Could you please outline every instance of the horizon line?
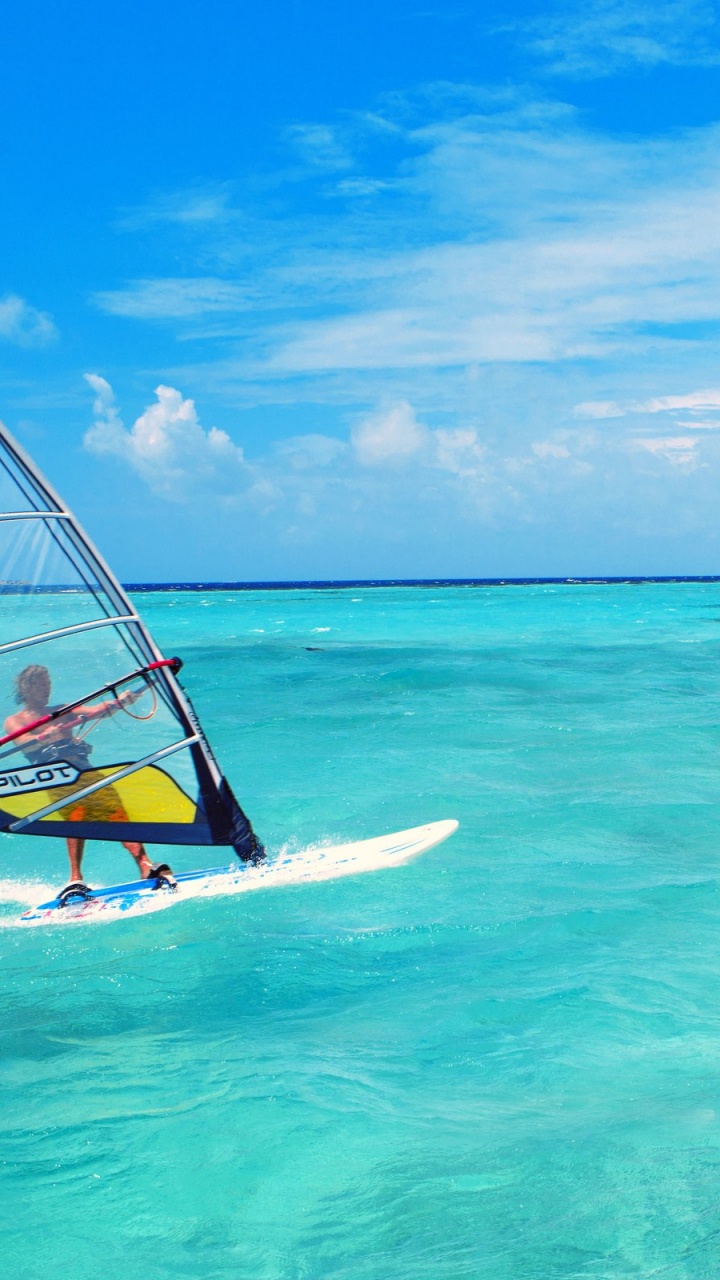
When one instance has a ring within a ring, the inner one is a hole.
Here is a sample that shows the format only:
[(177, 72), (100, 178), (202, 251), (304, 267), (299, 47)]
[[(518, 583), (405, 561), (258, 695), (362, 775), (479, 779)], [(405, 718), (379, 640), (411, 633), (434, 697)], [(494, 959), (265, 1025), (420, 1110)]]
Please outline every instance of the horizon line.
[(640, 585), (646, 583), (720, 583), (719, 575), (616, 575), (608, 576), (457, 578), (442, 577), (430, 578), (394, 578), (293, 580), (223, 581), (150, 582), (138, 583), (122, 583), (125, 590), (138, 592), (149, 591), (191, 591), (195, 590), (216, 591), (355, 589), (359, 588), (418, 587), (438, 588), (447, 587), (487, 587), (545, 585)]

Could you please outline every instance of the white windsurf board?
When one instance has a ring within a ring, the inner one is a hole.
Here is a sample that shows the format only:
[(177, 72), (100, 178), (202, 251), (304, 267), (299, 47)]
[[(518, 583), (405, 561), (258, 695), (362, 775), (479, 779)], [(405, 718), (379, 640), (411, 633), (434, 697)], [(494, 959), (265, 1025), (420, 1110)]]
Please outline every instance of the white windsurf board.
[(32, 924), (68, 923), (104, 919), (108, 921), (144, 912), (163, 909), (190, 898), (231, 895), (258, 889), (322, 881), (402, 865), (449, 837), (458, 827), (457, 821), (447, 819), (393, 834), (335, 846), (311, 846), (298, 852), (289, 852), (270, 858), (256, 866), (246, 863), (176, 874), (176, 889), (156, 886), (158, 882), (142, 880), (91, 890), (88, 899), (72, 899), (63, 906), (56, 897), (26, 911), (20, 918), (21, 923)]

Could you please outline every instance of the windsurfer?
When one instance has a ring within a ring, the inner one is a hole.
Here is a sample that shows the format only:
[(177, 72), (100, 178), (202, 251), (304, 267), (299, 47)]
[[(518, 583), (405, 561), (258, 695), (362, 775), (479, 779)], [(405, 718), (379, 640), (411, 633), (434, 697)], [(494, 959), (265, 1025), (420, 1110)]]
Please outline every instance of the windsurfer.
[[(45, 765), (60, 760), (85, 773), (84, 783), (100, 780), (102, 774), (89, 769), (90, 745), (73, 732), (134, 703), (145, 692), (128, 690), (104, 701), (72, 708), (69, 712), (20, 736), (19, 747), (32, 764)], [(51, 686), (50, 673), (45, 666), (32, 664), (24, 668), (15, 679), (16, 699), (22, 709), (4, 721), (6, 733), (15, 733), (59, 709), (50, 706)], [(67, 822), (120, 822), (128, 820), (120, 796), (112, 786), (106, 786), (69, 804), (59, 812)], [(164, 863), (161, 869), (152, 863), (142, 843), (122, 840), (123, 845), (135, 860), (142, 878), (151, 878), (160, 872), (172, 874)], [(82, 862), (85, 838), (66, 837), (70, 864), (71, 887), (82, 887)], [(79, 789), (76, 783), (65, 788), (69, 797)], [(62, 789), (58, 788), (55, 794), (62, 797)]]

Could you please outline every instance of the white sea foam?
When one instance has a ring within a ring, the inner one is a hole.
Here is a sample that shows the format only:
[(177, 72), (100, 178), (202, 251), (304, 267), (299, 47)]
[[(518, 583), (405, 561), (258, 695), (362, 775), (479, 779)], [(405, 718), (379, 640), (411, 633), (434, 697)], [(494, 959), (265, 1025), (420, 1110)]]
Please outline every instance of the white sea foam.
[(6, 904), (27, 907), (32, 905), (43, 898), (52, 896), (56, 891), (56, 887), (47, 884), (36, 880), (24, 880), (0, 879), (0, 905)]
[[(231, 865), (225, 872), (181, 883), (176, 893), (158, 890), (136, 898), (128, 905), (128, 900), (79, 902), (60, 912), (56, 910), (39, 911), (22, 920), (14, 919), (3, 924), (43, 925), (103, 923), (162, 910), (190, 899), (237, 895), (261, 889), (320, 882), (401, 865), (449, 836), (458, 826), (453, 820), (428, 825), (392, 835), (344, 845), (327, 843), (296, 852), (285, 846), (273, 859), (256, 867)], [(10, 900), (27, 906), (42, 900), (41, 888), (45, 888), (46, 900), (54, 896), (57, 889), (6, 881), (0, 883), (14, 887), (15, 897)], [(32, 897), (25, 896), (32, 890)]]

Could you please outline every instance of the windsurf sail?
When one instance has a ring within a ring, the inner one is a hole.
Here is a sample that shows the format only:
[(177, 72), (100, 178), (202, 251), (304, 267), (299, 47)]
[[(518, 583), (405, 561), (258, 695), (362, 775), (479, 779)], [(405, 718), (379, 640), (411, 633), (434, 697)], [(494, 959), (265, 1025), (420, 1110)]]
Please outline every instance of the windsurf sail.
[(123, 589), (77, 521), (11, 434), (0, 424), (0, 832), (170, 844), (230, 845), (242, 860), (258, 860), (264, 852), (218, 765), (179, 678), (180, 660), (162, 655)]

